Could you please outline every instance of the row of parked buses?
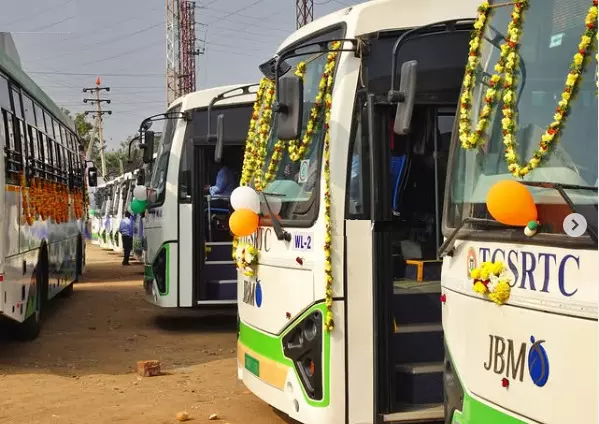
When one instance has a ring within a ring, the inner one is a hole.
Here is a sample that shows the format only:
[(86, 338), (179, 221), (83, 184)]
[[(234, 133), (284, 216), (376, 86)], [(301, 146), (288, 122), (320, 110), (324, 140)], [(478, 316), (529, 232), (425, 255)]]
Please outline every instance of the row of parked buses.
[[(121, 234), (119, 232), (121, 221), (127, 211), (131, 212), (129, 206), (133, 198), (133, 191), (136, 186), (143, 183), (143, 168), (125, 173), (109, 181), (99, 183), (90, 196), (90, 203), (94, 206), (90, 207), (91, 235), (92, 243), (104, 249), (119, 253), (123, 251)], [(144, 259), (143, 239), (144, 235), (144, 216), (132, 214), (134, 222), (133, 249), (131, 253), (133, 258), (143, 263)]]
[[(145, 289), (149, 302), (162, 307), (195, 307), (213, 304), (238, 304), (238, 376), (254, 394), (302, 424), (438, 422), (468, 424), (597, 422), (597, 370), (597, 175), (597, 0), (433, 1), (373, 0), (332, 13), (295, 31), (261, 67), (263, 82), (213, 88), (187, 95), (173, 102), (165, 113), (145, 119), (141, 127), (151, 138), (150, 121), (167, 121), (150, 180), (144, 232), (147, 239)], [(257, 232), (235, 241), (226, 224), (232, 212), (227, 197), (216, 197), (206, 189), (216, 183), (218, 170), (226, 165), (238, 181), (261, 192), (262, 214)], [(488, 193), (499, 181), (519, 181), (530, 198), (505, 193), (491, 212)], [(516, 224), (495, 217), (499, 211), (528, 222)], [(236, 245), (235, 258), (253, 271), (238, 270), (230, 252)], [(564, 225), (584, 228), (576, 234)]]

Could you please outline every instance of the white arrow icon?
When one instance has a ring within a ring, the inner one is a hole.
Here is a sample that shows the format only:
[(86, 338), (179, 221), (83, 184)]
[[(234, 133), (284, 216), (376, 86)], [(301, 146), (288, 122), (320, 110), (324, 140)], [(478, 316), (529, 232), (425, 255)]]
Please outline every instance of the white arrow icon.
[(576, 213), (572, 213), (565, 218), (563, 222), (563, 227), (564, 231), (568, 236), (573, 237), (579, 237), (586, 233), (587, 227), (587, 222), (585, 218), (580, 214)]

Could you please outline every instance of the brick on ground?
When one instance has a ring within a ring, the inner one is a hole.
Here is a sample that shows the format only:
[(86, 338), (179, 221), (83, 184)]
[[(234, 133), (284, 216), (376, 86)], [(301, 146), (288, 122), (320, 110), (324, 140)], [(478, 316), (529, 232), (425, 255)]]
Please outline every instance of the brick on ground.
[(161, 366), (160, 361), (156, 360), (144, 360), (137, 362), (137, 373), (144, 377), (148, 377), (159, 376), (161, 373)]

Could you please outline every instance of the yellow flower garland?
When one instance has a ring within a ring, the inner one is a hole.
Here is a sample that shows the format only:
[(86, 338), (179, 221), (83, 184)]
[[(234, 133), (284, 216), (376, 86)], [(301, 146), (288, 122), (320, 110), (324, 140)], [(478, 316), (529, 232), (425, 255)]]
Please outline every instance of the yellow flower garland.
[(508, 274), (504, 264), (499, 262), (483, 262), (480, 267), (471, 270), (470, 275), (473, 281), (473, 291), (481, 295), (489, 297), (487, 298), (500, 306), (506, 303), (510, 296), (511, 292), (511, 288), (510, 284), (511, 278)]
[[(302, 141), (294, 140), (289, 143), (288, 152), (292, 161), (301, 160), (310, 147), (323, 109), (325, 114), (323, 125), (325, 133), (324, 137), (323, 156), (325, 188), (324, 203), (325, 243), (324, 249), (325, 255), (325, 279), (326, 285), (325, 294), (326, 314), (324, 324), (326, 331), (332, 332), (334, 328), (334, 322), (332, 309), (333, 299), (332, 248), (331, 200), (330, 195), (331, 186), (330, 179), (330, 136), (329, 132), (330, 112), (332, 105), (332, 98), (333, 76), (336, 66), (336, 62), (342, 43), (336, 42), (331, 47), (332, 51), (327, 55), (327, 62), (319, 84), (319, 88)], [(273, 147), (273, 152), (265, 174), (262, 175), (266, 153), (268, 135), (271, 129), (272, 111), (272, 103), (274, 91), (274, 83), (268, 80), (263, 79), (257, 94), (246, 142), (242, 172), (241, 185), (249, 185), (253, 178), (256, 191), (262, 191), (266, 185), (274, 179), (285, 150), (285, 143), (279, 139)], [(252, 246), (246, 243), (240, 244), (237, 237), (233, 239), (233, 257), (239, 270), (243, 270), (245, 276), (251, 276), (256, 275), (253, 267), (258, 261), (258, 251)], [(304, 78), (306, 69), (306, 62), (300, 62), (296, 68), (295, 75)], [(245, 258), (246, 252), (250, 253), (253, 262), (249, 263)]]
[[(521, 31), (521, 11), (527, 4), (528, 0), (520, 0), (515, 2), (507, 32), (508, 36), (505, 41), (500, 47), (500, 55), (495, 68), (496, 73), (491, 76), (489, 84), (490, 88), (485, 92), (484, 105), (479, 115), (479, 119), (473, 132), (471, 119), (472, 109), (472, 94), (475, 84), (475, 71), (480, 62), (480, 48), (486, 25), (490, 8), (488, 1), (483, 2), (478, 9), (478, 15), (475, 21), (468, 56), (463, 83), (463, 87), (460, 100), (459, 127), (459, 138), (464, 149), (474, 149), (483, 144), (485, 140), (484, 136), (490, 122), (490, 118), (498, 96), (498, 87), (501, 82), (503, 70), (514, 66), (513, 57), (517, 56), (516, 49)], [(505, 84), (512, 84), (513, 82), (506, 79)]]
[(474, 72), (480, 60), (480, 45), (488, 16), (489, 4), (486, 0), (480, 7), (470, 45), (469, 57), (464, 78), (462, 95), (460, 101), (460, 113), (459, 136), (463, 149), (474, 149), (484, 143), (484, 135), (495, 102), (499, 93), (495, 87), (500, 83), (503, 75), (504, 84), (503, 103), (504, 103), (502, 124), (505, 149), (505, 156), (509, 171), (516, 177), (522, 177), (540, 165), (564, 125), (569, 110), (571, 98), (578, 88), (584, 68), (585, 60), (590, 53), (593, 35), (597, 39), (597, 0), (593, 1), (585, 19), (585, 30), (578, 47), (578, 51), (574, 56), (565, 84), (565, 88), (557, 107), (553, 122), (550, 123), (542, 137), (537, 150), (525, 165), (520, 165), (515, 149), (516, 145), (515, 134), (517, 124), (516, 119), (516, 111), (514, 110), (516, 83), (515, 75), (519, 60), (516, 50), (518, 41), (521, 36), (521, 15), (529, 0), (520, 0), (514, 4), (511, 21), (508, 28), (508, 40), (501, 47), (500, 59), (495, 67), (497, 73), (492, 75), (490, 85), (485, 97), (485, 104), (482, 109), (475, 131), (471, 132), (472, 92), (474, 85)]
[[(597, 1), (595, 0), (589, 10), (585, 19), (585, 31), (578, 46), (578, 52), (574, 55), (570, 70), (567, 76), (564, 90), (561, 95), (561, 99), (558, 104), (552, 121), (548, 126), (541, 138), (538, 149), (524, 166), (520, 164), (518, 156), (515, 150), (516, 146), (515, 133), (517, 124), (516, 119), (516, 113), (514, 109), (515, 97), (515, 84), (507, 88), (504, 95), (504, 104), (502, 126), (504, 132), (503, 141), (505, 148), (505, 156), (509, 171), (516, 177), (523, 177), (538, 166), (547, 154), (552, 144), (561, 131), (569, 113), (571, 99), (576, 92), (581, 80), (581, 76), (584, 70), (585, 61), (590, 52), (592, 40), (596, 34), (597, 22)], [(519, 57), (515, 57), (515, 66), (507, 71), (505, 77), (514, 79), (514, 74), (519, 61)]]
[(248, 243), (242, 243), (237, 246), (234, 254), (234, 258), (238, 269), (242, 270), (245, 276), (251, 277), (255, 275), (254, 265), (257, 263), (258, 257), (258, 252), (256, 248), (252, 245)]

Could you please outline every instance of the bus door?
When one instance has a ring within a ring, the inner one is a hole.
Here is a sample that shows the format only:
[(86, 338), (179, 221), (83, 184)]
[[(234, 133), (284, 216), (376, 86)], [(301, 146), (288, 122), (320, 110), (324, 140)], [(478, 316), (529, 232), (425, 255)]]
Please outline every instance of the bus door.
[[(206, 143), (205, 139), (194, 139), (191, 172), (192, 197), (191, 202), (192, 207), (191, 216), (191, 231), (181, 231), (180, 236), (181, 245), (184, 246), (183, 239), (191, 236), (191, 250), (193, 283), (192, 297), (196, 303), (235, 303), (237, 295), (236, 287), (237, 279), (237, 271), (232, 256), (232, 238), (228, 226), (228, 219), (231, 212), (229, 196), (210, 195), (209, 187), (215, 184), (217, 174), (222, 165), (215, 163), (214, 156), (215, 149), (214, 142)], [(231, 147), (225, 147), (225, 156), (227, 151)]]

